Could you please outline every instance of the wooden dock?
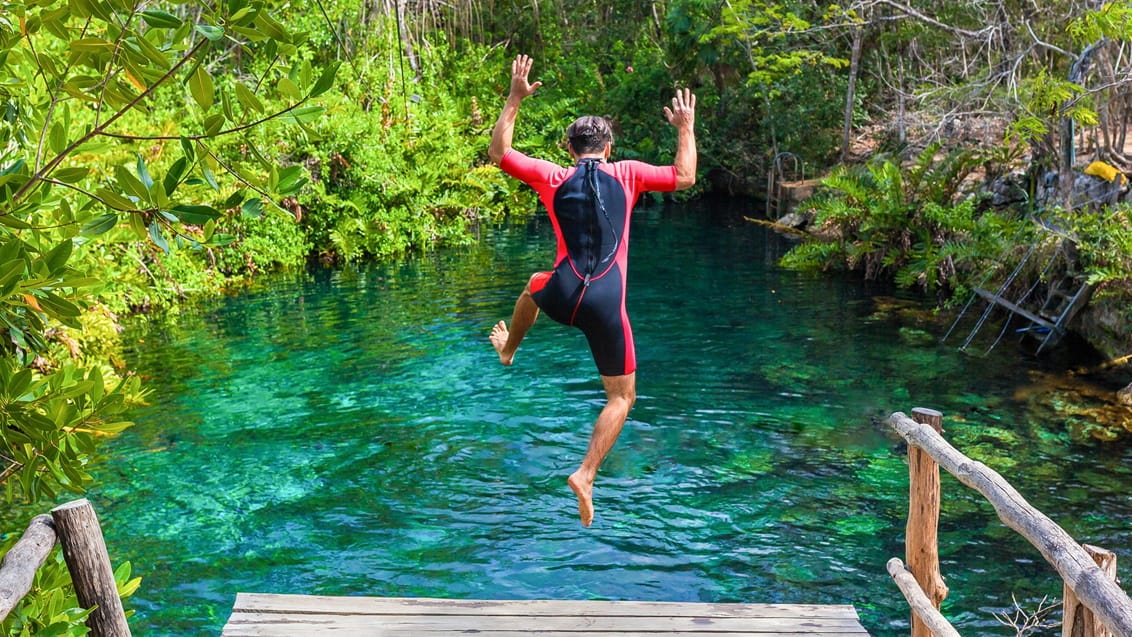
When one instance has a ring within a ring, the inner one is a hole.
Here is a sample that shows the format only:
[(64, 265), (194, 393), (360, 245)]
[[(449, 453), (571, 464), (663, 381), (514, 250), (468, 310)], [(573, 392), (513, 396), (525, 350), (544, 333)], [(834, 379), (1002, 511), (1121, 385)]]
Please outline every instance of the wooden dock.
[(221, 637), (297, 637), (323, 635), (334, 637), (438, 637), (473, 634), (479, 637), (516, 637), (523, 634), (544, 637), (577, 637), (598, 634), (610, 637), (694, 637), (787, 636), (806, 635), (867, 636), (852, 605), (731, 604), (616, 601), (512, 601), (417, 598), (334, 597), (240, 593)]

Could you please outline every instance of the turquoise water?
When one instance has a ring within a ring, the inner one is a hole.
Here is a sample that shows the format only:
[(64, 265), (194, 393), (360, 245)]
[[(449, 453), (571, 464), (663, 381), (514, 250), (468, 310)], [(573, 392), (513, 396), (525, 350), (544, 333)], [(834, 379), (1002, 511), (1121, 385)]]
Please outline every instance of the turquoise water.
[[(1130, 545), (1132, 449), (1074, 444), (1062, 425), (1011, 398), (1030, 365), (1005, 345), (988, 359), (971, 358), (935, 342), (884, 293), (852, 282), (808, 277), (775, 268), (783, 242), (735, 216), (743, 209), (704, 205), (640, 210), (634, 222), (628, 302), (639, 352), (638, 402), (596, 485), (594, 526), (582, 529), (565, 478), (580, 460), (603, 395), (581, 334), (540, 318), (509, 370), (501, 367), (486, 338), (492, 323), (506, 317), (529, 272), (548, 266), (554, 253), (551, 228), (543, 221), (485, 230), (481, 243), (392, 264), (274, 279), (245, 294), (205, 304), (173, 320), (135, 324), (128, 329), (129, 362), (163, 391), (136, 415), (137, 425), (107, 445), (90, 497), (101, 515), (114, 561), (131, 560), (145, 581), (131, 602), (135, 635), (218, 635), (238, 591), (352, 595), (854, 604), (875, 636), (906, 631), (906, 604), (884, 571), (887, 558), (902, 555), (908, 476), (900, 443), (879, 421), (893, 411), (929, 406), (946, 413), (948, 437), (961, 449), (997, 469), (1077, 538), (1122, 552)], [(1011, 607), (1011, 594), (1032, 610), (1043, 596), (1061, 597), (1060, 583), (1036, 551), (1003, 526), (982, 498), (945, 476), (941, 546), (944, 574), (952, 591), (944, 610), (964, 633), (1014, 635), (991, 614)]]

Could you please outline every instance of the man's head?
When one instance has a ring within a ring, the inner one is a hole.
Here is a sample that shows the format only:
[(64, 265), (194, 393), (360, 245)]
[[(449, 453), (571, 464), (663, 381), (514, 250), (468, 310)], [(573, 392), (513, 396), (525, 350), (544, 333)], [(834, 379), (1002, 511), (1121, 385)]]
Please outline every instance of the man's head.
[(566, 130), (567, 140), (575, 155), (580, 155), (600, 154), (605, 152), (607, 146), (613, 142), (612, 130), (608, 121), (602, 117), (594, 116), (583, 116), (574, 121)]

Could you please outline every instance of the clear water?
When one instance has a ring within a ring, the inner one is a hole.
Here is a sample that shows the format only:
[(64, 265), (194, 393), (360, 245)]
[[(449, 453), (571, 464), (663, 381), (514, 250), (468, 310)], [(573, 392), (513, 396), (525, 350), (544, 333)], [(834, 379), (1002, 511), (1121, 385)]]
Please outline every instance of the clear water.
[[(785, 245), (720, 204), (641, 210), (633, 226), (629, 302), (639, 352), (638, 402), (596, 485), (594, 527), (582, 529), (565, 478), (580, 460), (603, 395), (581, 334), (540, 318), (509, 370), (501, 367), (486, 338), (492, 323), (506, 317), (529, 272), (546, 268), (553, 256), (552, 233), (545, 221), (487, 230), (480, 245), (385, 265), (277, 279), (245, 294), (213, 302), (176, 319), (130, 327), (130, 363), (163, 389), (133, 427), (108, 445), (90, 497), (100, 513), (114, 560), (131, 560), (145, 582), (130, 603), (136, 635), (218, 635), (238, 591), (344, 595), (590, 599), (853, 604), (874, 636), (906, 632), (907, 606), (884, 570), (888, 558), (902, 555), (908, 476), (901, 444), (879, 421), (890, 412), (925, 405), (946, 413), (948, 436), (960, 449), (994, 467), (1078, 539), (1126, 553), (1132, 543), (1129, 445), (1091, 446), (1072, 443), (1061, 425), (1014, 403), (1012, 389), (1024, 381), (1027, 363), (1005, 346), (989, 359), (971, 358), (934, 342), (859, 283), (802, 276), (774, 267)], [(982, 498), (945, 475), (941, 547), (950, 596), (943, 610), (966, 633), (1014, 635), (991, 615), (1011, 607), (1011, 594), (1032, 611), (1043, 597), (1060, 598), (1060, 583), (1036, 551), (1001, 524)]]

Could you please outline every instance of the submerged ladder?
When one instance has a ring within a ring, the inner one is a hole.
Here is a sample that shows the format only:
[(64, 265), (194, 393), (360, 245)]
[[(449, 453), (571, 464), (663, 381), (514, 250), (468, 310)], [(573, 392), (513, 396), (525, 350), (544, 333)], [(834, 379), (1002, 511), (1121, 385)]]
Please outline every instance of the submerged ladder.
[[(1087, 304), (1093, 292), (1093, 286), (1069, 266), (1065, 272), (1050, 277), (1058, 260), (1064, 257), (1070, 266), (1073, 260), (1071, 254), (1076, 249), (1073, 240), (1063, 236), (1057, 248), (1030, 285), (1020, 294), (1016, 284), (1035, 253), (1036, 245), (1032, 245), (1004, 281), (993, 291), (977, 286), (971, 299), (957, 317), (945, 336), (945, 341), (963, 319), (966, 312), (977, 298), (986, 303), (982, 313), (959, 349), (966, 352), (995, 309), (1005, 309), (1011, 316), (1023, 319), (1028, 325), (1014, 330), (1017, 334), (1040, 337), (1040, 342), (1035, 354), (1039, 355), (1048, 348), (1056, 345), (1067, 332), (1067, 326)], [(1012, 321), (1008, 320), (1003, 323), (999, 335), (984, 353), (989, 353), (1006, 334)], [(1044, 295), (1031, 299), (1043, 282), (1047, 282)], [(1012, 291), (1016, 296), (1010, 298)]]

